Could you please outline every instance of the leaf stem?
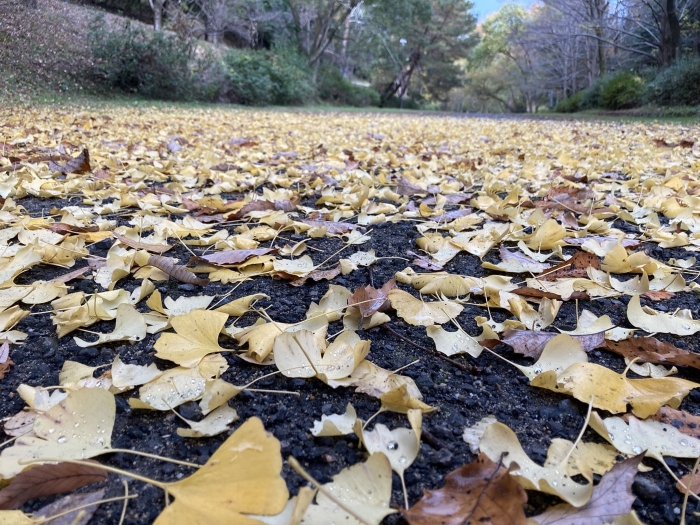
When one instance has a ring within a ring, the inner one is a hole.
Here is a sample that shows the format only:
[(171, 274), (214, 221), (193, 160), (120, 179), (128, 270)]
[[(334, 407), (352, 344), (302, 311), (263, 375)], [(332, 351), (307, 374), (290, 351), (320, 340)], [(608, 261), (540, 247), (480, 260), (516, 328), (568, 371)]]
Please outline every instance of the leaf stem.
[(328, 490), (302, 468), (298, 461), (293, 456), (289, 456), (287, 462), (302, 478), (313, 485), (318, 491), (322, 493), (344, 511), (358, 521), (366, 525), (372, 525), (343, 502), (338, 499), (333, 493)]

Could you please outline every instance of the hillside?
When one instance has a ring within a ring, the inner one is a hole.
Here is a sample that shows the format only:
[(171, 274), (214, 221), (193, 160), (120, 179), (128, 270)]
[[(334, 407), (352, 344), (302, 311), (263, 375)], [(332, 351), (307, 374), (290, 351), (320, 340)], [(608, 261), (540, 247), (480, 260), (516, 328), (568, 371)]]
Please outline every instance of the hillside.
[[(36, 8), (29, 7), (25, 1), (5, 0), (0, 3), (0, 97), (3, 101), (12, 100), (26, 100), (37, 95), (49, 93), (82, 93), (95, 91), (97, 87), (89, 74), (92, 64), (88, 41), (90, 24), (98, 16), (104, 16), (108, 27), (113, 27), (126, 23), (127, 19), (89, 6), (80, 6), (56, 0), (36, 0)], [(148, 27), (138, 22), (130, 21), (133, 25)]]

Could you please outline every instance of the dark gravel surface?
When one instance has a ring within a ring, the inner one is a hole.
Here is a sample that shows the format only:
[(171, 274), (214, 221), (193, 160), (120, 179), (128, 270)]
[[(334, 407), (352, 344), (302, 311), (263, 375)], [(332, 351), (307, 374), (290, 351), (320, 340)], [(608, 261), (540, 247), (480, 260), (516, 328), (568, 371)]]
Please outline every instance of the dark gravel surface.
[[(463, 429), (492, 414), (515, 431), (528, 455), (542, 464), (552, 438), (576, 439), (585, 418), (586, 405), (570, 397), (530, 387), (526, 378), (517, 370), (486, 352), (477, 360), (458, 355), (455, 360), (476, 367), (467, 372), (420, 348), (434, 345), (422, 327), (411, 327), (392, 314), (391, 328), (405, 339), (379, 327), (359, 334), (372, 342), (368, 360), (391, 371), (419, 359), (418, 363), (401, 372), (414, 379), (424, 395), (424, 401), (440, 409), (424, 417), (424, 437), (417, 459), (405, 474), (411, 505), (420, 498), (424, 489), (440, 488), (447, 473), (475, 459), (462, 438)], [(313, 476), (324, 483), (343, 468), (365, 458), (355, 436), (335, 438), (314, 438), (309, 431), (322, 414), (342, 413), (350, 401), (364, 420), (378, 410), (380, 401), (347, 388), (332, 389), (316, 379), (290, 379), (277, 374), (256, 384), (259, 388), (296, 391), (298, 396), (243, 392), (229, 402), (242, 419), (233, 428), (253, 415), (262, 419), (266, 429), (281, 441), (283, 458), (293, 454)], [(49, 314), (26, 316), (17, 328), (28, 333), (27, 343), (12, 347), (13, 368), (0, 383), (0, 417), (11, 416), (25, 406), (15, 391), (22, 382), (36, 386), (57, 385), (59, 369), (67, 359), (94, 366), (110, 363), (118, 353), (123, 361), (139, 365), (154, 362), (162, 369), (173, 365), (155, 358), (153, 346), (158, 334), (136, 344), (109, 344), (94, 348), (79, 349), (71, 335), (58, 339)], [(226, 434), (204, 439), (180, 438), (174, 430), (182, 424), (173, 414), (131, 409), (126, 401), (134, 392), (117, 395), (117, 416), (112, 439), (113, 447), (133, 449), (203, 464), (226, 438)], [(303, 320), (308, 306), (327, 292), (329, 281), (311, 282), (295, 288), (286, 281), (258, 278), (240, 284), (236, 297), (261, 292), (272, 298), (260, 303), (274, 320), (289, 323)], [(637, 499), (633, 507), (646, 524), (679, 523), (682, 498), (668, 473), (652, 459), (644, 462), (655, 470), (637, 475), (633, 489)], [(404, 256), (419, 235), (411, 222), (375, 226), (368, 243), (345, 251), (374, 249), (378, 257)], [(188, 468), (120, 453), (101, 456), (101, 463), (171, 482), (191, 473)], [(131, 480), (129, 489), (139, 497), (130, 503), (124, 524), (152, 523), (164, 506), (162, 490)], [(408, 265), (403, 259), (384, 259), (331, 282), (351, 289), (372, 282), (378, 287)], [(171, 281), (157, 283), (162, 295), (172, 297), (226, 294), (231, 288), (214, 282), (202, 288)], [(614, 323), (629, 327), (625, 314), (626, 296), (615, 300), (579, 301), (579, 307), (610, 316)], [(222, 378), (241, 385), (269, 370), (242, 361), (232, 353), (225, 355), (230, 367)], [(446, 271), (473, 276), (487, 275), (478, 258), (462, 252), (447, 266)], [(533, 515), (560, 501), (556, 498), (528, 490), (527, 515)], [(117, 524), (122, 503), (109, 503), (99, 507), (91, 523)], [(312, 239), (308, 245), (324, 251), (311, 253), (318, 262), (343, 246), (338, 239)], [(457, 321), (473, 336), (479, 333), (473, 317), (484, 314), (484, 309), (467, 305)], [(574, 301), (564, 303), (554, 325), (566, 329), (577, 325)], [(622, 358), (597, 350), (590, 353), (590, 360), (618, 371), (625, 368)], [(662, 304), (670, 311), (679, 308), (699, 309), (696, 297), (690, 294), (679, 294)], [(50, 278), (66, 271), (41, 265), (22, 275), (19, 282)], [(384, 412), (375, 419), (391, 428), (408, 425), (404, 415)], [(286, 463), (282, 472), (293, 494), (305, 483)], [(112, 474), (105, 486), (107, 498), (123, 494), (121, 477)], [(700, 392), (692, 391), (680, 408), (700, 415)], [(658, 336), (690, 350), (699, 351), (698, 337), (681, 338)], [(680, 476), (691, 470), (692, 461), (667, 458), (668, 465)], [(686, 251), (652, 249), (650, 254), (666, 261), (670, 256), (687, 257)], [(191, 420), (201, 416), (196, 402), (181, 406), (178, 412)], [(96, 285), (89, 278), (71, 282), (73, 289), (92, 293)], [(501, 345), (496, 350), (509, 359), (526, 365), (530, 362)], [(31, 212), (37, 212), (48, 203), (25, 198), (21, 203)], [(55, 498), (47, 498), (24, 505), (23, 511), (33, 511)], [(696, 370), (681, 369), (679, 376), (697, 382), (700, 376)], [(399, 479), (395, 476), (393, 504), (403, 502)], [(92, 248), (93, 253), (104, 256), (112, 241), (105, 241)], [(89, 329), (100, 332), (112, 331), (113, 323), (96, 323)], [(167, 254), (186, 261), (190, 254), (178, 247)], [(693, 522), (696, 502), (689, 500), (687, 523)], [(585, 441), (603, 442), (593, 431), (586, 431)], [(492, 311), (496, 322), (511, 317), (507, 312)], [(132, 278), (120, 282), (129, 291), (139, 283)], [(221, 337), (220, 345), (235, 349), (232, 339)], [(256, 317), (249, 313), (238, 325), (252, 324)], [(387, 518), (385, 523), (405, 523), (397, 514)], [(343, 329), (340, 321), (329, 326), (329, 334)], [(32, 311), (50, 311), (45, 304)], [(411, 287), (399, 286), (415, 295)]]

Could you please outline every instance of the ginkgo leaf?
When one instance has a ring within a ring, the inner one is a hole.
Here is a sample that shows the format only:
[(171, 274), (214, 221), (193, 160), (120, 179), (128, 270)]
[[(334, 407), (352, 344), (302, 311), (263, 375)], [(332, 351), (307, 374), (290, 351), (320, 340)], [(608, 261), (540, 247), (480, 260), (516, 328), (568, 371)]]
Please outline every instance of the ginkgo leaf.
[(438, 326), (428, 326), (426, 329), (427, 335), (434, 341), (436, 349), (440, 352), (448, 356), (464, 353), (468, 354), (475, 358), (479, 357), (483, 349), (478, 338), (471, 337), (462, 330), (458, 330), (453, 332), (449, 332)]
[[(70, 494), (42, 507), (31, 515), (35, 524), (38, 519), (44, 519), (61, 514), (60, 518), (53, 519), (51, 525), (81, 525), (87, 525), (99, 507), (101, 502), (104, 498), (105, 488), (91, 492), (75, 493)], [(62, 523), (60, 519), (65, 519), (67, 523)]]
[(270, 299), (268, 295), (262, 293), (258, 293), (238, 298), (216, 308), (215, 311), (221, 312), (233, 317), (238, 317), (243, 315), (249, 311), (255, 302), (261, 299)]
[(114, 331), (106, 334), (100, 334), (95, 342), (89, 342), (74, 336), (74, 342), (79, 346), (84, 348), (117, 341), (141, 341), (147, 336), (147, 326), (144, 316), (128, 303), (118, 305), (116, 323)]
[(275, 339), (279, 335), (292, 325), (275, 322), (269, 322), (259, 319), (255, 324), (233, 335), (240, 344), (248, 344), (248, 355), (253, 357), (259, 362), (263, 362), (272, 351)]
[(20, 460), (45, 458), (62, 459), (85, 459), (109, 452), (116, 407), (114, 396), (105, 390), (97, 389), (82, 389), (71, 392), (67, 397), (49, 410), (37, 416), (33, 426), (33, 437), (18, 437), (12, 447), (5, 448), (0, 455), (0, 478), (8, 479), (22, 472), (27, 466), (19, 464)]
[(402, 515), (410, 525), (432, 525), (438, 523), (445, 525), (462, 525), (466, 523), (500, 523), (512, 525), (524, 525), (526, 521), (523, 505), (527, 502), (527, 496), (524, 490), (509, 473), (517, 466), (511, 464), (509, 469), (503, 467), (501, 462), (493, 462), (484, 454), (480, 454), (476, 460), (447, 474), (444, 488), (426, 491), (421, 500), (408, 510), (402, 510)]
[(311, 318), (321, 315), (325, 315), (329, 322), (335, 321), (341, 318), (343, 310), (347, 307), (349, 298), (351, 294), (349, 290), (343, 286), (333, 285), (329, 285), (328, 290), (321, 299), (318, 304), (312, 302), (307, 310), (306, 317)]
[(628, 303), (627, 316), (631, 324), (649, 333), (663, 332), (681, 336), (687, 336), (692, 335), (700, 331), (700, 321), (696, 321), (689, 317), (674, 316), (666, 313), (650, 310), (650, 312), (646, 311), (641, 305), (639, 295), (634, 295)]
[(356, 387), (356, 392), (363, 393), (374, 397), (378, 397), (383, 394), (390, 392), (402, 386), (406, 385), (406, 393), (411, 397), (421, 400), (423, 396), (412, 378), (400, 375), (377, 366), (365, 359), (358, 365), (349, 378), (346, 378), (335, 381), (328, 381), (328, 384), (333, 387), (342, 386), (352, 386)]
[(209, 437), (217, 435), (227, 431), (231, 423), (239, 419), (238, 413), (227, 405), (223, 405), (210, 412), (202, 421), (196, 422), (184, 419), (189, 424), (190, 428), (178, 428), (176, 431), (179, 436), (193, 438)]
[(314, 426), (311, 430), (312, 435), (316, 437), (337, 436), (352, 434), (354, 430), (355, 421), (357, 420), (357, 415), (355, 410), (351, 403), (348, 403), (345, 414), (340, 414), (322, 415), (321, 421), (314, 421)]
[(610, 522), (618, 517), (629, 513), (636, 496), (632, 494), (632, 484), (637, 471), (637, 467), (642, 459), (642, 455), (638, 455), (616, 464), (609, 472), (603, 475), (599, 483), (594, 489), (590, 499), (584, 506), (578, 508), (571, 505), (561, 504), (548, 509), (543, 513), (532, 518), (540, 525), (552, 525), (566, 523), (584, 523), (592, 525), (603, 525)]
[(370, 454), (383, 453), (389, 460), (392, 470), (398, 474), (405, 486), (403, 479), (405, 470), (414, 462), (420, 449), (420, 439), (422, 420), (422, 411), (414, 409), (408, 412), (412, 428), (396, 428), (392, 430), (379, 422), (372, 431), (365, 430), (359, 420), (356, 421), (356, 432), (361, 439), (363, 444)]
[(298, 259), (288, 260), (275, 260), (273, 266), (275, 271), (280, 272), (299, 277), (304, 277), (314, 270), (315, 268), (313, 261), (307, 254)]
[(592, 484), (594, 480), (594, 474), (603, 475), (618, 463), (619, 453), (612, 445), (579, 441), (573, 449), (574, 443), (566, 439), (554, 438), (547, 452), (547, 458), (543, 466), (559, 468), (566, 457), (567, 461), (567, 472), (569, 476), (581, 475)]
[(682, 433), (672, 425), (649, 419), (641, 420), (629, 415), (628, 422), (619, 417), (609, 417), (604, 420), (594, 411), (590, 420), (590, 427), (619, 451), (628, 455), (637, 455), (646, 451), (647, 456), (663, 461), (664, 456), (684, 458), (697, 458), (700, 454), (700, 440)]
[(199, 399), (204, 393), (206, 381), (198, 368), (175, 367), (163, 373), (139, 389), (139, 398), (129, 398), (129, 403), (132, 408), (137, 408), (167, 411), (189, 401)]
[(148, 383), (160, 377), (164, 372), (158, 370), (157, 366), (154, 362), (147, 366), (143, 365), (133, 365), (123, 363), (118, 355), (114, 359), (111, 369), (112, 385), (119, 389), (133, 388), (133, 387)]
[(203, 466), (190, 476), (179, 481), (167, 484), (167, 492), (175, 498), (156, 519), (153, 525), (190, 525), (194, 523), (256, 525), (257, 519), (245, 518), (245, 514), (278, 515), (284, 508), (288, 498), (287, 486), (281, 476), (282, 462), (279, 441), (266, 433), (261, 420), (254, 417), (247, 420), (223, 443)]
[(516, 467), (511, 471), (511, 475), (515, 477), (526, 490), (536, 490), (558, 496), (575, 507), (582, 507), (590, 498), (593, 488), (591, 484), (583, 485), (576, 483), (567, 473), (565, 468), (549, 467), (542, 467), (529, 458), (522, 448), (517, 436), (510, 428), (500, 423), (493, 423), (486, 428), (479, 445), (480, 450), (484, 453), (493, 461), (498, 461), (502, 458), (503, 465), (508, 467), (515, 462)]
[(162, 313), (172, 317), (175, 316), (185, 315), (195, 310), (205, 310), (210, 304), (214, 298), (213, 296), (206, 296), (186, 297), (182, 296), (174, 300), (170, 297), (166, 297), (163, 301), (163, 309)]
[(407, 413), (411, 410), (419, 410), (423, 413), (428, 413), (437, 410), (437, 407), (433, 407), (421, 401), (421, 397), (415, 396), (409, 392), (410, 386), (407, 382), (386, 392), (382, 393), (378, 396), (382, 403), (382, 409), (402, 413)]
[(475, 454), (479, 452), (479, 444), (486, 428), (490, 425), (497, 422), (497, 419), (492, 414), (483, 418), (470, 427), (465, 427), (462, 435), (463, 439), (469, 446), (471, 452)]
[(459, 316), (464, 307), (454, 302), (446, 301), (424, 302), (408, 293), (398, 289), (393, 289), (388, 294), (388, 298), (393, 308), (397, 311), (397, 315), (411, 325), (430, 326), (436, 324), (443, 324)]
[(227, 351), (218, 345), (219, 336), (228, 318), (228, 314), (212, 311), (194, 310), (190, 313), (172, 318), (171, 324), (176, 333), (163, 333), (153, 346), (157, 350), (156, 357), (169, 360), (189, 368), (197, 366), (203, 357), (209, 354)]
[(689, 391), (700, 385), (683, 379), (670, 377), (660, 378), (630, 379), (607, 368), (593, 363), (577, 362), (558, 374), (554, 371), (543, 372), (531, 381), (531, 385), (559, 392), (568, 393), (583, 402), (587, 402), (592, 398), (593, 407), (607, 410), (613, 413), (626, 412), (628, 403), (632, 408), (632, 413), (643, 418), (655, 414), (662, 405), (667, 404), (676, 409)]
[[(333, 477), (333, 482), (323, 485), (324, 489), (330, 492), (344, 504), (361, 516), (365, 524), (372, 525), (378, 525), (388, 515), (397, 511), (390, 508), (391, 492), (391, 468), (388, 458), (383, 454), (372, 454), (366, 462), (354, 465), (345, 469)], [(328, 525), (328, 519), (331, 515), (335, 521), (348, 525), (358, 525), (362, 524), (355, 517), (350, 515), (322, 492), (318, 492), (316, 498), (316, 504), (309, 506), (302, 521), (302, 525)]]

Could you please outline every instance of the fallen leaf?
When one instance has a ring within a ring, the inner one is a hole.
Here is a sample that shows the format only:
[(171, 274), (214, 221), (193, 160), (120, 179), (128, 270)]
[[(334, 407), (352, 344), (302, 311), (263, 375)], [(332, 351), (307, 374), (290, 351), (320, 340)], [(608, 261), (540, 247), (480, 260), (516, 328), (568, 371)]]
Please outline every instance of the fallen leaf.
[(632, 505), (637, 498), (632, 492), (632, 483), (637, 472), (637, 467), (642, 460), (643, 454), (633, 457), (620, 462), (604, 475), (594, 489), (590, 500), (582, 507), (575, 507), (565, 504), (553, 506), (532, 519), (541, 525), (562, 525), (566, 523), (584, 523), (588, 525), (604, 525), (631, 511)]
[[(535, 359), (539, 358), (548, 342), (561, 335), (553, 332), (508, 329), (501, 335), (501, 342), (511, 346), (515, 352)], [(579, 342), (584, 350), (588, 352), (605, 344), (605, 331), (596, 333), (583, 335), (570, 335)]]
[(109, 452), (116, 408), (114, 396), (105, 390), (97, 389), (81, 389), (69, 393), (66, 398), (50, 409), (36, 417), (33, 427), (34, 436), (18, 437), (12, 447), (4, 449), (0, 455), (0, 477), (7, 479), (11, 478), (23, 471), (28, 465), (19, 464), (20, 460), (45, 458), (64, 459), (86, 459)]
[(191, 525), (195, 523), (222, 524), (226, 523), (255, 524), (256, 520), (245, 518), (244, 514), (276, 515), (283, 510), (288, 498), (288, 491), (284, 480), (281, 476), (282, 462), (279, 441), (266, 433), (261, 420), (255, 417), (247, 420), (220, 446), (203, 466), (190, 476), (179, 481), (167, 484), (167, 492), (175, 498), (159, 515), (153, 525)]
[[(51, 520), (49, 525), (87, 525), (99, 507), (99, 503), (104, 497), (105, 489), (101, 489), (93, 492), (71, 494), (42, 507), (33, 514), (33, 518), (46, 518), (67, 512), (59, 517)], [(69, 512), (73, 509), (77, 509), (72, 512)]]
[(671, 425), (676, 428), (681, 432), (685, 434), (696, 438), (700, 438), (700, 416), (694, 415), (682, 410), (678, 410), (667, 406), (662, 406), (656, 414), (650, 416), (650, 419)]
[(9, 485), (0, 491), (0, 509), (17, 509), (30, 500), (71, 491), (89, 484), (108, 480), (107, 472), (101, 468), (83, 464), (60, 463), (40, 465), (22, 472), (12, 479)]
[(493, 462), (483, 452), (476, 460), (447, 474), (444, 487), (440, 489), (424, 491), (424, 495), (414, 506), (407, 510), (402, 510), (402, 515), (410, 525), (431, 525), (439, 523), (443, 525), (461, 525), (475, 523), (483, 523), (524, 525), (526, 521), (523, 505), (527, 502), (527, 493), (509, 473), (518, 467), (512, 463), (509, 468), (504, 468), (500, 462)]
[(583, 485), (576, 482), (566, 473), (566, 469), (553, 467), (545, 468), (532, 461), (524, 451), (515, 433), (509, 428), (501, 423), (493, 423), (486, 428), (479, 445), (480, 450), (493, 461), (499, 461), (501, 457), (504, 466), (508, 468), (515, 462), (513, 469), (509, 469), (510, 475), (516, 478), (525, 490), (537, 490), (549, 494), (558, 496), (575, 507), (581, 507), (589, 501), (593, 488), (591, 484)]
[(83, 348), (95, 346), (118, 341), (132, 341), (136, 342), (145, 339), (147, 332), (147, 326), (144, 316), (135, 309), (133, 305), (126, 303), (118, 305), (117, 311), (115, 328), (113, 332), (99, 335), (97, 341), (89, 342), (77, 337), (73, 338), (76, 345)]
[(397, 315), (411, 325), (428, 326), (445, 323), (459, 316), (464, 307), (454, 302), (444, 301), (425, 302), (412, 296), (411, 294), (398, 289), (393, 289), (388, 294), (388, 298), (393, 308), (397, 311)]
[[(345, 505), (353, 510), (362, 518), (365, 525), (378, 525), (387, 515), (397, 512), (390, 508), (392, 478), (390, 462), (384, 454), (378, 453), (370, 456), (365, 462), (354, 465), (343, 470), (333, 477), (333, 482), (323, 485), (323, 488), (331, 493)], [(345, 525), (361, 525), (361, 522), (350, 515), (322, 492), (318, 492), (316, 496), (316, 503), (309, 506), (301, 523), (305, 525), (328, 525), (328, 520), (331, 515), (336, 522), (341, 522)]]
[(533, 379), (531, 385), (555, 391), (568, 393), (580, 401), (588, 403), (592, 396), (593, 407), (607, 410), (613, 413), (622, 413), (627, 411), (627, 404), (631, 405), (633, 414), (645, 418), (656, 413), (662, 405), (667, 404), (676, 409), (689, 391), (700, 385), (683, 379), (670, 377), (660, 378), (630, 379), (598, 364), (578, 362), (572, 365), (559, 374), (553, 371), (544, 372)]
[(396, 283), (395, 279), (391, 279), (384, 284), (380, 289), (376, 289), (368, 285), (362, 287), (358, 287), (351, 296), (347, 300), (347, 305), (355, 305), (359, 310), (363, 318), (371, 317), (375, 313), (379, 311), (384, 311), (390, 307), (388, 299), (388, 292), (396, 288)]
[(67, 174), (74, 173), (78, 174), (91, 173), (92, 169), (90, 165), (90, 158), (88, 149), (84, 148), (78, 156), (68, 161), (62, 166), (52, 161), (49, 161), (48, 166), (51, 171)]
[(340, 414), (322, 415), (321, 421), (314, 421), (314, 426), (311, 430), (312, 435), (316, 437), (337, 436), (352, 434), (354, 430), (355, 421), (357, 420), (357, 415), (355, 410), (351, 403), (348, 403), (345, 414)]
[(112, 232), (112, 235), (121, 242), (126, 245), (133, 248), (150, 252), (161, 254), (166, 252), (173, 248), (173, 245), (161, 244), (146, 243), (138, 240), (134, 240), (120, 234), (116, 232)]
[(277, 253), (277, 249), (263, 248), (258, 249), (240, 249), (217, 252), (211, 254), (207, 254), (200, 257), (204, 261), (221, 266), (232, 265), (237, 265), (251, 258), (270, 254)]
[(627, 315), (629, 320), (632, 325), (649, 333), (663, 332), (681, 336), (687, 336), (692, 335), (700, 331), (700, 321), (696, 321), (691, 318), (686, 318), (652, 310), (646, 311), (641, 306), (639, 295), (634, 295), (630, 300), (628, 304)]
[(199, 278), (184, 266), (177, 264), (169, 258), (157, 255), (152, 255), (147, 259), (147, 264), (157, 268), (165, 273), (174, 279), (184, 283), (203, 286), (209, 283), (208, 279)]
[(562, 278), (577, 277), (586, 277), (588, 268), (600, 269), (600, 261), (595, 255), (581, 251), (577, 251), (574, 255), (565, 261), (559, 264), (549, 268), (545, 271), (536, 276), (537, 279), (551, 281)]
[(229, 425), (233, 422), (239, 419), (238, 413), (227, 405), (222, 405), (212, 411), (202, 420), (198, 422), (191, 421), (183, 418), (191, 428), (178, 428), (176, 431), (178, 436), (183, 437), (196, 438), (209, 437), (217, 435), (227, 431), (230, 429)]
[(227, 314), (213, 311), (194, 310), (184, 315), (173, 317), (170, 322), (176, 333), (163, 333), (154, 345), (157, 357), (172, 361), (182, 366), (190, 368), (197, 366), (203, 357), (209, 354), (227, 351), (218, 345), (218, 337), (228, 318)]
[(670, 343), (662, 341), (652, 337), (639, 337), (620, 341), (605, 341), (605, 349), (630, 359), (636, 359), (640, 362), (672, 365), (679, 366), (686, 366), (700, 369), (700, 355), (677, 347)]

